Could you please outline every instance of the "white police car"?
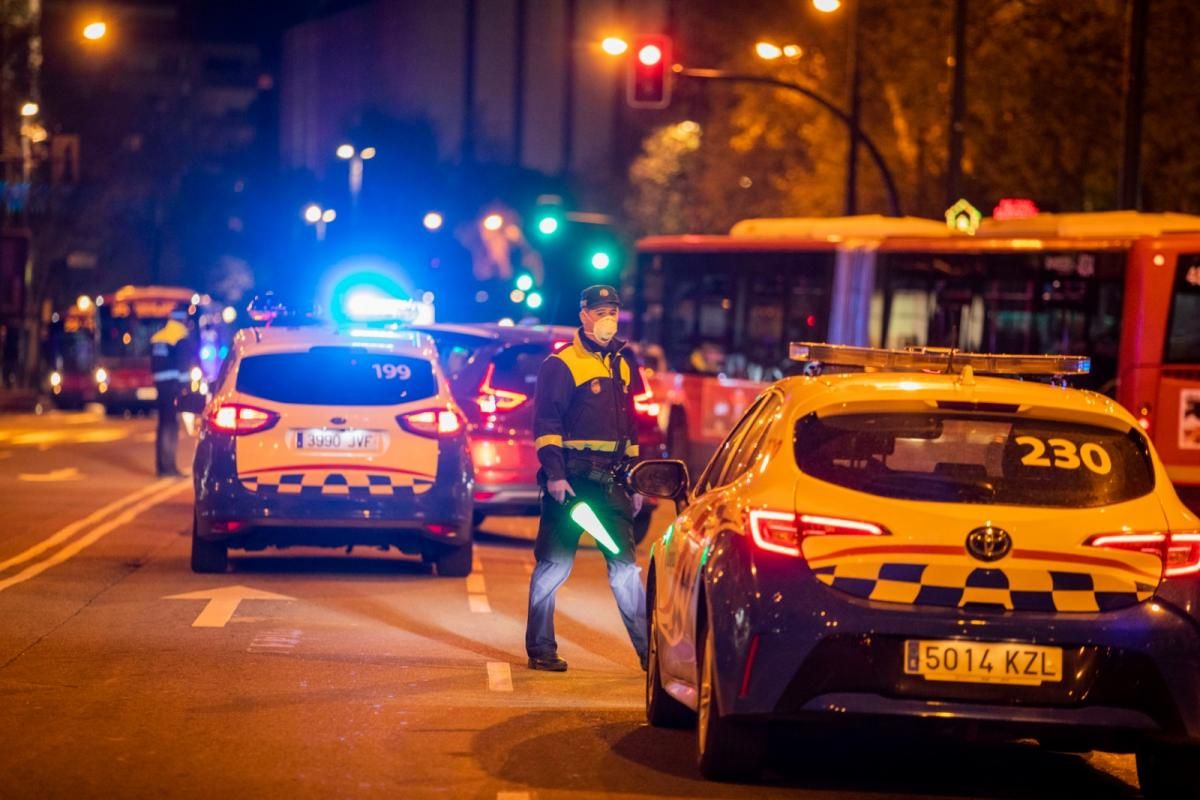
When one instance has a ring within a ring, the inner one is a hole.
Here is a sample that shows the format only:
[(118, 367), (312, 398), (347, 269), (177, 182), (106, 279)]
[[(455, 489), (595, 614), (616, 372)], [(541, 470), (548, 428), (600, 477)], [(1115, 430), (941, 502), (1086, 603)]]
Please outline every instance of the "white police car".
[(194, 463), (195, 505), (191, 566), (197, 572), (224, 572), (229, 548), (253, 550), (294, 545), (341, 547), (356, 545), (395, 547), (435, 565), (439, 575), (464, 576), (471, 572), (473, 471), (466, 440), (465, 421), (438, 366), (435, 344), (420, 332), (308, 326), (253, 328), (239, 331), (207, 405)]

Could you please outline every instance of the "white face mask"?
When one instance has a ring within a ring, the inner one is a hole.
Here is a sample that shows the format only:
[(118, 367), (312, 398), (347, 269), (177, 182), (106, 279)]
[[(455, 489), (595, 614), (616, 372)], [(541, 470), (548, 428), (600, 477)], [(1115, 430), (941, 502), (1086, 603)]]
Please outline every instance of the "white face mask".
[(616, 318), (611, 316), (598, 319), (594, 324), (592, 333), (599, 342), (606, 345), (615, 337), (618, 327), (618, 322)]

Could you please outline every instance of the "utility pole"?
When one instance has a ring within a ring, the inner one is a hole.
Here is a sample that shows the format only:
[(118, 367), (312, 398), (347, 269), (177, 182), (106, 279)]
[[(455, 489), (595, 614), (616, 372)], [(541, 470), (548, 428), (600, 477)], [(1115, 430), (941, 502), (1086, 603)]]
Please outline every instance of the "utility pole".
[(464, 75), (462, 133), (462, 159), (464, 163), (472, 163), (475, 159), (475, 129), (474, 121), (477, 24), (477, 0), (466, 0), (465, 7)]
[(848, 145), (845, 192), (845, 215), (849, 216), (857, 214), (857, 161), (861, 111), (859, 26), (861, 14), (862, 0), (855, 1), (848, 17), (846, 34), (847, 40), (848, 109), (850, 121), (848, 125)]
[(953, 56), (953, 78), (949, 129), (946, 206), (951, 206), (963, 195), (962, 174), (963, 141), (965, 106), (967, 8), (965, 0), (955, 0)]
[(577, 0), (567, 0), (565, 7), (564, 42), (564, 88), (561, 147), (561, 171), (565, 175), (570, 174), (573, 155), (574, 117), (576, 72), (575, 57), (575, 42), (577, 22)]
[(1142, 204), (1141, 199), (1140, 172), (1143, 108), (1146, 62), (1146, 48), (1149, 7), (1149, 0), (1131, 0), (1124, 74), (1124, 104), (1123, 149), (1120, 173), (1120, 192), (1117, 208), (1129, 210), (1141, 210)]
[(513, 167), (520, 169), (523, 157), (524, 113), (524, 100), (526, 76), (525, 52), (527, 39), (526, 29), (527, 25), (527, 0), (515, 0), (514, 65), (512, 145), (512, 155)]

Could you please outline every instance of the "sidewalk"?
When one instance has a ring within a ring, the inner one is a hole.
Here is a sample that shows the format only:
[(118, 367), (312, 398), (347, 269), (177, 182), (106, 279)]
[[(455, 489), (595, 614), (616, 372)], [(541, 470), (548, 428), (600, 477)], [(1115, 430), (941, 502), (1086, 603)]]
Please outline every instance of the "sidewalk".
[(0, 413), (33, 413), (39, 397), (39, 392), (34, 389), (8, 388), (0, 387)]

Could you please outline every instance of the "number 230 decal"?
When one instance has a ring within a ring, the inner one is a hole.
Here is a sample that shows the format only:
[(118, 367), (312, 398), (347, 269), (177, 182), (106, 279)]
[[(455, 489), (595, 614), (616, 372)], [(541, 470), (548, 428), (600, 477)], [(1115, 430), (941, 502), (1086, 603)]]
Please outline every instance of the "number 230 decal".
[[(1073, 441), (1059, 438), (1052, 438), (1044, 441), (1036, 437), (1028, 436), (1018, 436), (1015, 441), (1019, 445), (1031, 448), (1022, 458), (1022, 464), (1028, 466), (1065, 469), (1079, 469), (1081, 465), (1099, 475), (1109, 474), (1112, 469), (1111, 457), (1101, 445), (1090, 442), (1077, 446)], [(1046, 454), (1047, 446), (1052, 450), (1053, 460)]]

